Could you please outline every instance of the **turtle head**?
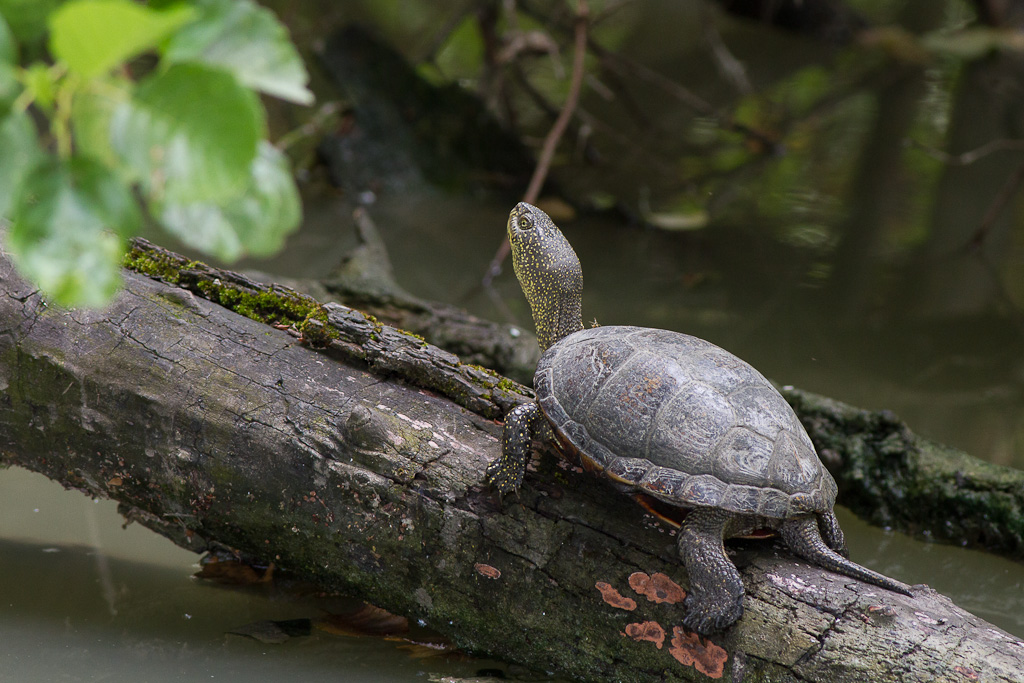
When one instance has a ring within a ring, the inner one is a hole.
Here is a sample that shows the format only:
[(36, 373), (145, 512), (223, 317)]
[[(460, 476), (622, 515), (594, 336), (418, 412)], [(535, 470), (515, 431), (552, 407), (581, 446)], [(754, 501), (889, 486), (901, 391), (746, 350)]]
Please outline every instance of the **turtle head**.
[(541, 349), (545, 350), (567, 335), (583, 329), (581, 310), (583, 282), (579, 259), (566, 238), (545, 212), (525, 202), (520, 202), (510, 213), (507, 226), (508, 238), (510, 243), (514, 270), (531, 308)]

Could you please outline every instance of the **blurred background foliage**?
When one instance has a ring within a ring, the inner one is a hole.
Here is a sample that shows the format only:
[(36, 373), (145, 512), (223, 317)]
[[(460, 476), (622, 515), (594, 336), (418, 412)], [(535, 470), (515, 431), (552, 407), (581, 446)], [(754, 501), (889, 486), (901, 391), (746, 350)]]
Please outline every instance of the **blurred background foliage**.
[(3, 243), (21, 272), (37, 284), (50, 301), (65, 305), (103, 305), (119, 290), (121, 261), (129, 238), (140, 232), (144, 218), (200, 251), (231, 261), (246, 254), (275, 253), (301, 220), (299, 198), (287, 158), (266, 140), (265, 113), (256, 91), (301, 104), (312, 103), (305, 67), (284, 29), (269, 11), (248, 0), (197, 0), (192, 4), (156, 2), (149, 5), (118, 0), (71, 0), (59, 4), (0, 1), (0, 157), (4, 158), (0, 187), (0, 218), (10, 222)]
[[(1018, 277), (993, 280), (991, 267), (1001, 270), (1018, 238), (1021, 144), (1018, 140), (1021, 73), (1020, 3), (947, 1), (747, 2), (606, 1), (589, 2), (588, 47), (582, 100), (557, 154), (547, 194), (560, 196), (577, 209), (617, 210), (639, 223), (670, 230), (700, 229), (709, 225), (754, 225), (761, 234), (806, 252), (803, 266), (809, 285), (854, 284), (846, 303), (861, 308), (899, 286), (918, 290), (914, 311), (982, 310), (1004, 294), (1020, 301), (1024, 288)], [(575, 2), (468, 0), (456, 3), (349, 2), (342, 9), (323, 3), (276, 3), (300, 43), (315, 48), (332, 27), (357, 21), (401, 53), (418, 75), (439, 89), (453, 83), (478, 95), (491, 116), (535, 151), (558, 112), (568, 87)], [(951, 258), (946, 284), (916, 277), (890, 282), (878, 268), (894, 259), (932, 259)], [(512, 177), (501, 190), (522, 192), (522, 177)], [(960, 301), (942, 300), (946, 286), (962, 290)]]
[[(928, 433), (999, 461), (1014, 461), (1024, 439), (1024, 267), (1022, 104), (1024, 100), (1024, 3), (1020, 0), (820, 0), (459, 0), (443, 3), (384, 0), (267, 0), (308, 69), (314, 104), (302, 95), (304, 73), (293, 76), (290, 101), (262, 95), (267, 139), (292, 160), (302, 198), (303, 224), (273, 260), (244, 260), (241, 265), (302, 277), (326, 277), (351, 247), (351, 208), (371, 205), (404, 286), (422, 297), (454, 301), (479, 314), (528, 326), (529, 317), (513, 280), (497, 278), (498, 297), (480, 288), (509, 206), (523, 196), (542, 146), (570, 91), (577, 15), (585, 9), (586, 41), (580, 99), (554, 155), (539, 201), (572, 238), (588, 272), (586, 316), (691, 331), (724, 345), (774, 376), (864, 405), (889, 408), (937, 427)], [(186, 214), (172, 234), (155, 232), (151, 210), (141, 232), (174, 249), (232, 257), (276, 249), (298, 216), (280, 181), (275, 190), (284, 220), (258, 240), (232, 225), (276, 213), (255, 201), (247, 210)], [(34, 20), (63, 4), (0, 0), (0, 11), (20, 41), (17, 65), (48, 64), (46, 22)], [(129, 61), (128, 75), (156, 73), (172, 51), (163, 43)], [(204, 0), (194, 6), (226, 12), (235, 0)], [(138, 197), (148, 188), (130, 173), (121, 177)], [(184, 87), (171, 99), (185, 105), (198, 94)], [(3, 41), (0, 37), (0, 100), (3, 94)], [(205, 68), (221, 68), (206, 54), (197, 57)], [(255, 60), (236, 60), (234, 78)], [(161, 0), (148, 6), (164, 12), (175, 5)], [(866, 375), (878, 383), (859, 392)], [(814, 368), (831, 367), (827, 382)]]
[[(1024, 267), (1022, 102), (1024, 2), (1009, 0), (796, 1), (776, 0), (593, 0), (587, 4), (587, 47), (581, 99), (555, 155), (540, 201), (573, 240), (588, 274), (584, 314), (608, 323), (629, 322), (689, 331), (721, 343), (774, 376), (866, 406), (893, 408), (927, 433), (999, 462), (1019, 462), (1024, 435)], [(294, 151), (310, 199), (326, 167), (332, 199), (307, 201), (307, 226), (347, 220), (334, 202), (372, 203), (404, 285), (418, 294), (467, 305), (476, 313), (530, 325), (513, 280), (496, 280), (505, 304), (494, 306), (477, 288), (509, 204), (521, 198), (541, 146), (569, 92), (577, 2), (565, 0), (468, 0), (452, 3), (347, 2), (344, 6), (311, 1), (272, 4), (314, 67), (311, 87), (338, 115)], [(344, 48), (363, 41), (362, 35), (403, 60), (419, 86), (354, 67)], [(328, 272), (332, 242), (304, 233), (322, 258), (282, 256), (274, 265), (295, 273)], [(291, 108), (275, 122), (282, 132), (300, 124)], [(464, 131), (485, 120), (489, 133), (475, 138)], [(474, 94), (478, 110), (445, 93)]]

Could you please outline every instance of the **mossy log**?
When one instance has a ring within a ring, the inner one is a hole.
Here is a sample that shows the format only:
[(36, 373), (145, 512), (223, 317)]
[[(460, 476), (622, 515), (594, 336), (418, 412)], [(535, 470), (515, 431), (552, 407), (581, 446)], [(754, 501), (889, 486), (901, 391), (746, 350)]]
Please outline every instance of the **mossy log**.
[(1016, 560), (1024, 560), (1024, 471), (984, 462), (965, 453), (921, 438), (889, 411), (867, 411), (796, 389), (781, 390), (799, 415), (822, 458), (837, 480), (841, 503), (875, 525), (899, 530), (926, 540), (936, 540), (1004, 555)]
[[(488, 416), (523, 398), (513, 384), (462, 364), (450, 354), (342, 307), (291, 309), (301, 322), (252, 308), (266, 291), (243, 278), (183, 261), (171, 284), (130, 272), (116, 302), (103, 311), (64, 310), (48, 305), (0, 259), (0, 461), (33, 469), (92, 496), (119, 500), (123, 514), (191, 549), (226, 546), (431, 625), (464, 648), (580, 679), (629, 681), (702, 680), (844, 681), (1017, 680), (1024, 667), (1024, 644), (923, 586), (910, 599), (799, 563), (769, 542), (742, 548), (736, 556), (747, 586), (746, 615), (732, 630), (704, 640), (680, 629), (677, 581), (686, 586), (670, 532), (602, 482), (546, 456), (537, 459), (519, 498), (500, 502), (480, 484), (484, 466), (497, 455), (499, 423)], [(302, 327), (309, 348), (283, 329), (233, 312), (185, 288), (190, 283), (204, 296), (243, 303), (253, 316)]]

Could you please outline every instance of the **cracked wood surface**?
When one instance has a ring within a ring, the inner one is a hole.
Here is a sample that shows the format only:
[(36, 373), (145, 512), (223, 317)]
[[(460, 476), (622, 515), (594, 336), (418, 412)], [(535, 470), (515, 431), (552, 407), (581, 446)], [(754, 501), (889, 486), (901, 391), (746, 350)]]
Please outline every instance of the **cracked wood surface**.
[(123, 514), (194, 550), (222, 544), (415, 619), (421, 619), (465, 648), (574, 678), (608, 681), (719, 680), (839, 681), (1019, 681), (1024, 670), (1024, 642), (953, 606), (949, 600), (924, 587), (911, 599), (797, 562), (771, 542), (744, 542), (732, 549), (747, 586), (746, 615), (733, 629), (709, 639), (697, 638), (678, 627), (682, 606), (666, 592), (641, 588), (662, 581), (686, 582), (669, 531), (612, 488), (548, 455), (534, 460), (520, 497), (499, 502), (480, 485), (484, 466), (497, 455), (500, 424), (396, 378), (403, 368), (388, 366), (388, 379), (369, 370), (373, 362), (347, 364), (301, 345), (285, 332), (237, 315), (187, 291), (128, 272), (125, 292), (105, 311), (62, 310), (49, 306), (0, 259), (0, 461), (33, 469), (89, 495), (119, 500)]

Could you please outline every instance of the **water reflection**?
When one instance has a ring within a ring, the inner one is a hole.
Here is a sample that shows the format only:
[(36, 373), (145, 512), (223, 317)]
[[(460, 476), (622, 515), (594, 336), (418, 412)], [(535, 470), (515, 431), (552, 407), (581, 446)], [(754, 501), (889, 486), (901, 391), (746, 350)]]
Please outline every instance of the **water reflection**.
[(93, 502), (77, 491), (67, 491), (41, 476), (15, 468), (0, 471), (0, 646), (0, 681), (45, 681), (178, 682), (183, 680), (353, 682), (420, 679), (430, 674), (472, 677), (482, 668), (502, 665), (459, 658), (416, 659), (394, 644), (381, 639), (337, 637), (315, 629), (309, 637), (295, 638), (281, 645), (268, 645), (227, 632), (257, 621), (313, 618), (340, 604), (223, 587), (191, 579), (199, 557), (138, 526), (125, 527), (113, 501)]

